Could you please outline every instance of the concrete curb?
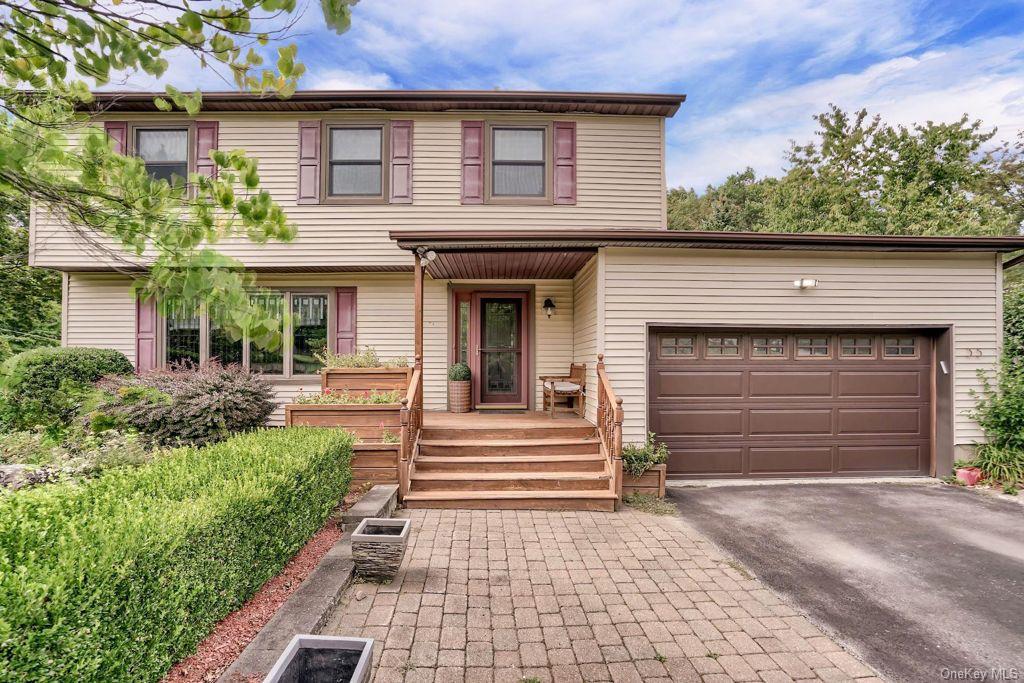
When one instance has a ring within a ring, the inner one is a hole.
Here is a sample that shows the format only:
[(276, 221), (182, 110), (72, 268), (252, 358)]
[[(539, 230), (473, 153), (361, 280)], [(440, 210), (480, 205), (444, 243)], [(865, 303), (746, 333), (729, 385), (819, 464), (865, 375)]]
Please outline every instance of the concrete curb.
[[(352, 560), (351, 539), (351, 528), (346, 515), (343, 519), (346, 531), (298, 588), (276, 612), (270, 620), (218, 680), (218, 683), (237, 683), (255, 680), (262, 680), (295, 634), (317, 634), (324, 625), (329, 615), (345, 590), (352, 582), (354, 565)], [(396, 507), (397, 487), (376, 486), (350, 510), (357, 509), (365, 500), (371, 499), (360, 511), (368, 517), (390, 516)], [(378, 492), (382, 488), (390, 490)]]

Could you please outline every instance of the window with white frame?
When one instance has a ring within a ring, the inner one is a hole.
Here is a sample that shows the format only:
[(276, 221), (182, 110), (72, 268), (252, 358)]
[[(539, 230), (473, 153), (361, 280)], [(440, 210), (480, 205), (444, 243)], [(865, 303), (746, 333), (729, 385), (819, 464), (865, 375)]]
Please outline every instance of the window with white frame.
[(253, 302), (263, 310), (269, 323), (240, 337), (218, 324), (218, 317), (206, 314), (174, 313), (165, 316), (164, 337), (165, 363), (169, 365), (182, 362), (203, 363), (214, 360), (224, 364), (239, 364), (254, 373), (286, 377), (316, 375), (322, 367), (315, 355), (328, 347), (330, 296), (324, 291), (276, 290), (253, 294)]
[(337, 197), (368, 198), (383, 197), (384, 159), (384, 126), (377, 125), (363, 127), (329, 126), (328, 170), (327, 187), (329, 196)]
[(189, 165), (188, 152), (188, 128), (136, 128), (134, 144), (135, 155), (143, 160), (147, 173), (153, 178), (165, 180), (173, 186), (182, 186), (187, 182)]
[(495, 197), (510, 197), (541, 198), (546, 195), (546, 129), (534, 127), (496, 127), (491, 128), (492, 138), (492, 168), (491, 195)]

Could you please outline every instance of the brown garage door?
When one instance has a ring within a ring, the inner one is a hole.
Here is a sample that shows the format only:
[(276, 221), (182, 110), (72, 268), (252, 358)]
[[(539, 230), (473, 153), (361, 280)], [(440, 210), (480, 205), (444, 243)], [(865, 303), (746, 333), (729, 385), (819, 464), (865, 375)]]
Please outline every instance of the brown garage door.
[(917, 475), (930, 471), (931, 397), (931, 340), (919, 332), (751, 331), (652, 329), (649, 344), (649, 426), (671, 449), (668, 474), (683, 477)]

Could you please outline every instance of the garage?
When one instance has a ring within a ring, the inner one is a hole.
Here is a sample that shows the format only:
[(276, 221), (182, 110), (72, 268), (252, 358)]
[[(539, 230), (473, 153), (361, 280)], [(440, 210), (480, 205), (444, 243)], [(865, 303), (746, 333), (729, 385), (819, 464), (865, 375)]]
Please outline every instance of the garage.
[(833, 330), (755, 330), (652, 328), (649, 333), (648, 425), (670, 449), (669, 475), (678, 478), (927, 475), (931, 470), (932, 397), (932, 339), (920, 330), (839, 331)]

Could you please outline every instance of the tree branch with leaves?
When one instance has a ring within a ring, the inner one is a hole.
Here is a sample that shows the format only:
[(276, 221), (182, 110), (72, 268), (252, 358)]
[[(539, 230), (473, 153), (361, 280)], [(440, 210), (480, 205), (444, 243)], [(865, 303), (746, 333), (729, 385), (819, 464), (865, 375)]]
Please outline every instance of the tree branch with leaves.
[[(260, 188), (258, 163), (239, 150), (210, 152), (218, 172), (212, 177), (193, 172), (185, 183), (175, 184), (149, 175), (141, 159), (119, 154), (95, 119), (103, 110), (94, 106), (90, 88), (138, 73), (159, 77), (167, 71), (171, 51), (189, 53), (200, 68), (227, 71), (235, 87), (266, 97), (289, 98), (304, 71), (294, 44), (284, 44), (302, 11), (293, 0), (115, 0), (111, 3), (86, 0), (0, 0), (0, 104), (9, 114), (0, 121), (0, 201), (32, 201), (38, 210), (68, 227), (86, 245), (135, 277), (135, 289), (142, 298), (156, 297), (163, 311), (208, 309), (235, 336), (267, 328), (266, 314), (250, 297), (256, 281), (242, 263), (215, 250), (221, 240), (240, 237), (256, 243), (293, 240), (296, 230), (269, 192)], [(153, 102), (160, 111), (182, 111), (193, 117), (202, 110), (201, 91), (186, 93), (170, 84)], [(327, 25), (339, 33), (348, 29), (352, 0), (322, 0), (320, 7)], [(263, 51), (277, 44), (274, 68), (263, 68)]]

